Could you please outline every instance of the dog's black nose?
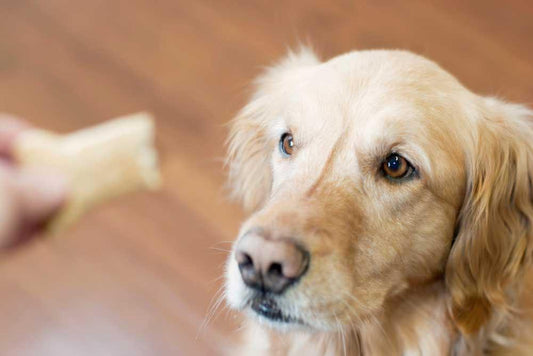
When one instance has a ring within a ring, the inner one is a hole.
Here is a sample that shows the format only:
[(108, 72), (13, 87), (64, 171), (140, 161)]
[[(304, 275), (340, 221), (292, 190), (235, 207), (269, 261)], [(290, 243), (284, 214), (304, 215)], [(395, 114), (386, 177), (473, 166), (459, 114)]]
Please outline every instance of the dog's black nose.
[(309, 262), (309, 253), (292, 242), (284, 240), (268, 240), (259, 235), (250, 234), (244, 236), (239, 243), (236, 250), (236, 257), (242, 278), (245, 284), (250, 287), (257, 290), (279, 294), (296, 281), (306, 272)]

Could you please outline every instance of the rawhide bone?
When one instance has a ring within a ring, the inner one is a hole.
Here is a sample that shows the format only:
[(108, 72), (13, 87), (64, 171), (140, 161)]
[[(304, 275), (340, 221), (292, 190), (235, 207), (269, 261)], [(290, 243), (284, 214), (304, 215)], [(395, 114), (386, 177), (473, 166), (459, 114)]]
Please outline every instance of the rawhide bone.
[(154, 147), (154, 120), (148, 113), (137, 113), (112, 120), (99, 125), (64, 135), (38, 129), (29, 129), (18, 136), (14, 146), (14, 156), (17, 163), (23, 167), (49, 168), (61, 173), (67, 178), (69, 193), (65, 205), (51, 220), (47, 226), (50, 232), (55, 233), (62, 231), (76, 220), (85, 212), (92, 207), (111, 198), (142, 189), (156, 189), (160, 184), (160, 175), (158, 167), (157, 153)]

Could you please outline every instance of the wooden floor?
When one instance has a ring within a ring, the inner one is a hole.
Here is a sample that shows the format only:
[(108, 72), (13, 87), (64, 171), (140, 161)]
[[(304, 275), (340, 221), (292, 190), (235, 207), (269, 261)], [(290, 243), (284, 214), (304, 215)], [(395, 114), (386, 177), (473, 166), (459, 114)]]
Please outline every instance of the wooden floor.
[(0, 256), (0, 355), (215, 355), (236, 336), (237, 320), (230, 314), (223, 313), (204, 330), (200, 328), (211, 299), (220, 286), (226, 251), (236, 232), (243, 213), (225, 199), (223, 161), (226, 123), (245, 101), (252, 77), (298, 42), (311, 43), (325, 58), (357, 48), (408, 48), (438, 61), (476, 92), (496, 95), (520, 102), (533, 103), (533, 3), (528, 0), (499, 1), (377, 1), (125, 0), (0, 0), (0, 110), (27, 118), (36, 125), (63, 132), (94, 124), (112, 117), (147, 109), (156, 115), (165, 189), (155, 194), (143, 193), (120, 199), (89, 214), (77, 225), (58, 239), (42, 239), (18, 251)]

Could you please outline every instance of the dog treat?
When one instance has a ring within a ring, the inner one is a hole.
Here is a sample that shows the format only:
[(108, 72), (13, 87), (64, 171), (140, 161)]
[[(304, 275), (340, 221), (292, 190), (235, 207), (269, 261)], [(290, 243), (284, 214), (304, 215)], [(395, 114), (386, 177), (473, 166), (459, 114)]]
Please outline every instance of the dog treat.
[(49, 232), (54, 233), (60, 232), (78, 219), (82, 214), (95, 205), (117, 196), (141, 189), (156, 189), (160, 184), (160, 177), (157, 160), (157, 153), (154, 147), (154, 126), (153, 119), (148, 113), (140, 113), (118, 118), (96, 126), (65, 135), (61, 135), (38, 129), (29, 130), (21, 134), (14, 144), (14, 159), (23, 167), (48, 167), (65, 174), (69, 185), (69, 195), (66, 204), (51, 220), (48, 226)]

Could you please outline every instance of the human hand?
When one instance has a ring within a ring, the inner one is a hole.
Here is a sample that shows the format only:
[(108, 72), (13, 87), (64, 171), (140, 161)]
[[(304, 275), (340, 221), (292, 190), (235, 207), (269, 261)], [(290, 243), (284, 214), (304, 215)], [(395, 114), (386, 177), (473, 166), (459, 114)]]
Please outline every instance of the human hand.
[(12, 247), (27, 241), (36, 236), (45, 221), (58, 210), (66, 199), (67, 191), (65, 178), (59, 174), (43, 169), (27, 169), (18, 167), (12, 158), (12, 150), (16, 137), (31, 126), (21, 120), (5, 114), (0, 114), (0, 248)]

